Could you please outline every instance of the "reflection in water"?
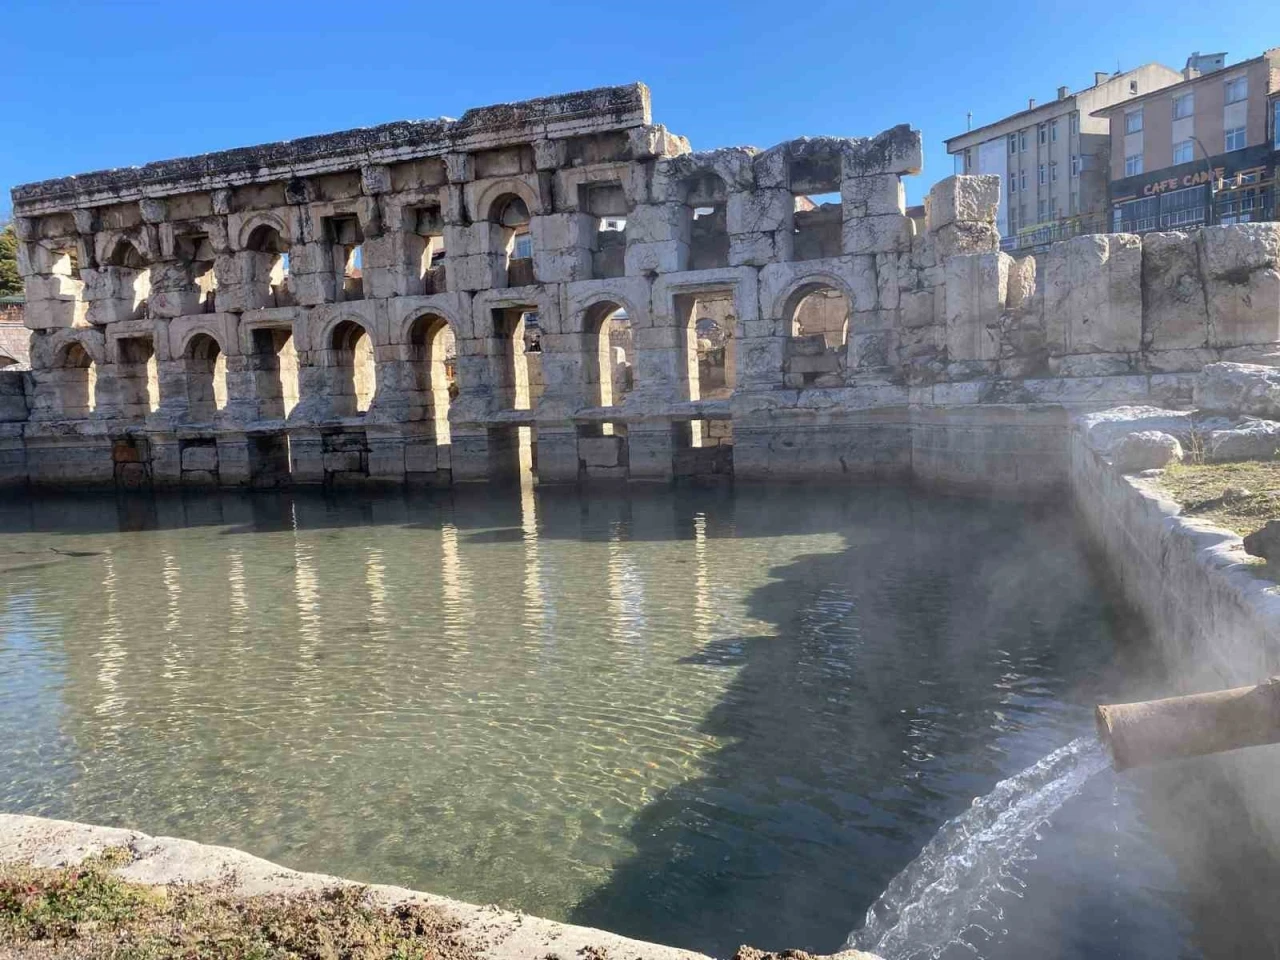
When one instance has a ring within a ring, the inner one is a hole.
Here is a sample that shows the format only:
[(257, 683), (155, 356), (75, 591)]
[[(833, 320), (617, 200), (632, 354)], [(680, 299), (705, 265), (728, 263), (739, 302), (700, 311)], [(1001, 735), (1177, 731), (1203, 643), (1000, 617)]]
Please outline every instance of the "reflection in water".
[[(1091, 728), (1091, 703), (1161, 693), (1117, 642), (1124, 623), (1099, 590), (1066, 516), (1027, 507), (945, 499), (886, 489), (669, 492), (586, 498), (525, 487), (513, 492), (377, 498), (260, 496), (0, 503), (0, 531), (17, 552), (60, 545), (95, 555), (10, 571), (0, 589), (0, 808), (95, 821), (241, 847), (287, 865), (418, 887), (727, 954), (740, 942), (831, 951), (943, 822), (1004, 778)], [(1169, 845), (1181, 825), (1221, 805), (1156, 774), (1101, 778), (1064, 807), (981, 950), (986, 957), (1194, 956), (1208, 942), (1256, 956), (1264, 925), (1237, 891), (1224, 903), (1185, 876), (1223, 876), (1188, 845)], [(1236, 845), (1228, 874), (1248, 875), (1258, 854)], [(1214, 940), (1228, 917), (1233, 938)]]
[(112, 556), (103, 557), (104, 576), (101, 584), (106, 610), (98, 651), (94, 655), (98, 662), (97, 680), (102, 689), (101, 698), (95, 707), (95, 712), (102, 718), (119, 716), (128, 701), (120, 693), (118, 679), (128, 653), (122, 643), (121, 627), (118, 609), (116, 575)]

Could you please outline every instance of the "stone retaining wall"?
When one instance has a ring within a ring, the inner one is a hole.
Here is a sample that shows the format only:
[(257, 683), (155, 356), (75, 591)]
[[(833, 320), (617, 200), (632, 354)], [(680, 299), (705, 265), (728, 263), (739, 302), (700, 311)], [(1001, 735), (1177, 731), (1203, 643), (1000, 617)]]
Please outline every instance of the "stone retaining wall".
[[(1173, 695), (1254, 684), (1280, 672), (1280, 585), (1254, 576), (1239, 536), (1209, 524), (1180, 516), (1181, 508), (1162, 494), (1154, 481), (1120, 473), (1105, 455), (1115, 422), (1083, 417), (1074, 425), (1070, 437), (1070, 470), (1073, 501), (1079, 516), (1106, 558), (1111, 573), (1131, 604), (1146, 618), (1152, 639), (1170, 669)], [(1221, 755), (1217, 760), (1241, 794), (1260, 836), (1276, 857), (1280, 852), (1280, 744)], [(1149, 410), (1140, 419), (1152, 420)]]

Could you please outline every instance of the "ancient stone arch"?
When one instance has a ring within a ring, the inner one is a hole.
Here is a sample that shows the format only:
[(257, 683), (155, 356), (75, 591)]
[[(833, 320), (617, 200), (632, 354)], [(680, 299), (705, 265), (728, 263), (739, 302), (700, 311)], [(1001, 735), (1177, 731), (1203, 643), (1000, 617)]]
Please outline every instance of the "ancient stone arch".
[(405, 326), (406, 358), (408, 369), (401, 379), (409, 384), (409, 405), (411, 418), (429, 420), (434, 423), (437, 443), (448, 443), (450, 438), (448, 414), (451, 402), (458, 394), (460, 387), (457, 353), (456, 325), (444, 311), (425, 308), (412, 313)]
[[(259, 212), (245, 219), (236, 238), (235, 249), (263, 253), (282, 253), (287, 251), (292, 239), (286, 224), (282, 218), (270, 212)], [(272, 244), (264, 227), (273, 232), (277, 239)]]
[(501, 178), (489, 182), (477, 193), (475, 201), (476, 219), (492, 222), (500, 222), (501, 207), (512, 196), (518, 197), (524, 205), (530, 217), (540, 215), (543, 211), (540, 197), (525, 181), (514, 178)]
[(795, 278), (783, 291), (777, 299), (779, 317), (784, 323), (782, 334), (794, 337), (800, 333), (796, 328), (796, 310), (806, 298), (825, 287), (839, 292), (845, 299), (851, 314), (855, 301), (853, 289), (844, 278), (833, 272), (819, 271)]
[[(588, 404), (604, 407), (617, 405), (635, 385), (636, 359), (630, 319), (637, 316), (636, 307), (624, 296), (605, 291), (586, 299), (573, 327), (580, 332), (583, 344), (583, 373)], [(626, 319), (625, 323), (617, 323), (615, 319), (621, 313)]]
[(208, 328), (200, 328), (189, 333), (182, 344), (181, 361), (186, 387), (188, 407), (187, 415), (190, 420), (197, 422), (211, 422), (226, 407), (228, 398), (226, 356), (218, 337)]
[(329, 393), (334, 414), (341, 417), (367, 413), (374, 400), (377, 382), (373, 334), (361, 319), (351, 315), (343, 315), (326, 328), (323, 341), (322, 364), (329, 373)]

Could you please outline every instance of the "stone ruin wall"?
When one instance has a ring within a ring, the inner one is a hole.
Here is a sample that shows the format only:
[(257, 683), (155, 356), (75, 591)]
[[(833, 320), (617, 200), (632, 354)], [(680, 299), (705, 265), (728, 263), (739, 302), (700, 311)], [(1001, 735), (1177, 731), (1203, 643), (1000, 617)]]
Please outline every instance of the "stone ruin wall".
[(13, 481), (249, 484), (373, 480), (443, 483), (506, 477), (532, 465), (541, 481), (605, 477), (660, 480), (694, 472), (757, 477), (860, 473), (975, 479), (998, 467), (1015, 484), (1065, 475), (1065, 410), (1123, 402), (1190, 403), (1193, 373), (1215, 359), (1267, 362), (1280, 338), (1280, 226), (1213, 226), (1188, 233), (1082, 236), (1021, 260), (999, 252), (997, 177), (951, 177), (932, 187), (923, 220), (907, 216), (901, 179), (922, 169), (921, 134), (902, 125), (870, 139), (802, 138), (771, 147), (691, 152), (687, 141), (652, 123), (647, 88), (634, 84), (469, 111), (461, 120), (415, 121), (33, 184), (13, 190), (33, 370), (0, 384), (0, 475)]

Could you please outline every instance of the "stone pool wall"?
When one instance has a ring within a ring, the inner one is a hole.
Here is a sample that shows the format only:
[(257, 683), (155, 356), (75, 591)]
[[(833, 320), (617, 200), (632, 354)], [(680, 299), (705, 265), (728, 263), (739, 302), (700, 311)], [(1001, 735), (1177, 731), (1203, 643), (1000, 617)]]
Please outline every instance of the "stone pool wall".
[[(291, 870), (234, 849), (167, 837), (152, 837), (137, 831), (13, 814), (0, 814), (0, 863), (24, 863), (48, 867), (72, 865), (110, 848), (127, 848), (134, 859), (112, 871), (126, 881), (150, 885), (209, 884), (225, 894), (244, 896), (312, 893), (354, 881)], [(617, 957), (638, 960), (710, 960), (703, 954), (623, 937), (606, 931), (552, 921), (487, 906), (477, 906), (434, 895), (386, 885), (370, 885), (367, 890), (375, 903), (387, 907), (412, 901), (434, 907), (461, 924), (457, 936), (486, 960), (575, 960), (580, 957)], [(841, 960), (879, 960), (874, 955), (854, 950), (840, 953)]]
[[(1071, 487), (1076, 510), (1107, 561), (1108, 568), (1127, 598), (1147, 621), (1151, 638), (1169, 669), (1172, 695), (1255, 684), (1280, 673), (1280, 586), (1253, 574), (1257, 568), (1247, 561), (1241, 538), (1230, 531), (1180, 515), (1180, 506), (1164, 496), (1153, 480), (1119, 471), (1109, 458), (1117, 440), (1130, 430), (1154, 429), (1180, 434), (1178, 412), (1147, 409), (1117, 411), (1078, 419), (1070, 435)], [(1280, 850), (1280, 744), (1224, 754), (1215, 759), (1239, 791), (1260, 836), (1278, 858)]]
[(15, 454), (0, 459), (0, 482), (226, 486), (364, 482), (444, 484), (535, 474), (543, 482), (726, 475), (757, 479), (825, 476), (914, 477), (1022, 490), (1066, 482), (1070, 413), (1123, 402), (1190, 403), (1190, 377), (1207, 361), (1266, 358), (1280, 339), (1280, 227), (1273, 224), (1220, 225), (1184, 233), (1081, 236), (1019, 260), (998, 250), (998, 177), (951, 177), (933, 186), (923, 209), (906, 209), (903, 179), (922, 170), (921, 135), (903, 124), (870, 138), (799, 138), (765, 149), (735, 147), (699, 152), (652, 120), (648, 88), (637, 83), (470, 110), (459, 120), (410, 121), (18, 186), (12, 193), (31, 342), (26, 422), (4, 428)]

